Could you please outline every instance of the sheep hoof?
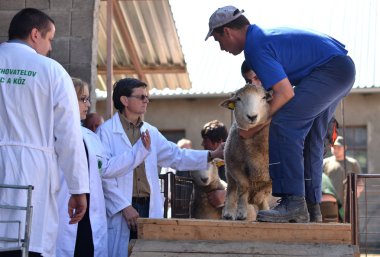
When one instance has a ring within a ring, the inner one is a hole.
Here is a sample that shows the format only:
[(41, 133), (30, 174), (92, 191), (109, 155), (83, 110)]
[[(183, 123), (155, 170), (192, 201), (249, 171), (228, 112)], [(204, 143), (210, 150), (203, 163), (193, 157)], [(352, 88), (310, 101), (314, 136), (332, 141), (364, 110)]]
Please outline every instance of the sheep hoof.
[(228, 220), (234, 220), (234, 219), (233, 215), (226, 213), (227, 214), (223, 214), (223, 219)]
[(247, 216), (245, 213), (245, 215), (241, 213), (238, 213), (236, 217), (236, 220), (246, 220)]

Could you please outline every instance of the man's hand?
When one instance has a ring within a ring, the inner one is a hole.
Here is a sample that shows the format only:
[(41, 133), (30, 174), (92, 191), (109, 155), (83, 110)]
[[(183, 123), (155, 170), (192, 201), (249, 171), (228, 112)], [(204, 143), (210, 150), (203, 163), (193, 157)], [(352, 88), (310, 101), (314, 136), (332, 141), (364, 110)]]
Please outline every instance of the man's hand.
[(214, 151), (210, 151), (210, 155), (211, 159), (212, 160), (216, 158), (224, 159), (224, 150), (225, 142), (221, 143)]
[(127, 222), (128, 228), (133, 231), (137, 231), (137, 218), (139, 218), (139, 213), (130, 205), (122, 210), (122, 213)]
[(148, 130), (145, 130), (147, 131), (141, 133), (141, 139), (144, 146), (148, 151), (150, 148), (151, 142), (150, 135)]
[(71, 219), (70, 218), (69, 224), (75, 224), (79, 222), (84, 216), (86, 212), (87, 207), (87, 203), (86, 194), (72, 194), (69, 200), (68, 205), (68, 213)]
[(208, 195), (208, 200), (211, 205), (216, 208), (219, 208), (224, 206), (225, 199), (226, 195), (226, 190), (214, 190), (216, 191), (209, 192)]
[(250, 138), (257, 134), (257, 133), (265, 127), (269, 125), (271, 121), (271, 119), (270, 119), (263, 124), (256, 127), (252, 128), (248, 130), (245, 130), (239, 129), (239, 135), (243, 138)]

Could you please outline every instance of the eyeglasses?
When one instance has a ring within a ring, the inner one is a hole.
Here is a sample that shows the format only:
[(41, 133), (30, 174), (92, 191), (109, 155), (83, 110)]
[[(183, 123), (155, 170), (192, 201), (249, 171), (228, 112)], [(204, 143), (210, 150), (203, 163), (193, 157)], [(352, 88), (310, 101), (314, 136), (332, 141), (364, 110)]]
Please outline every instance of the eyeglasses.
[(79, 100), (84, 103), (88, 103), (87, 102), (91, 103), (91, 99), (88, 97), (81, 97)]
[(138, 99), (142, 101), (147, 100), (149, 101), (150, 100), (148, 95), (132, 95), (128, 97), (132, 97)]

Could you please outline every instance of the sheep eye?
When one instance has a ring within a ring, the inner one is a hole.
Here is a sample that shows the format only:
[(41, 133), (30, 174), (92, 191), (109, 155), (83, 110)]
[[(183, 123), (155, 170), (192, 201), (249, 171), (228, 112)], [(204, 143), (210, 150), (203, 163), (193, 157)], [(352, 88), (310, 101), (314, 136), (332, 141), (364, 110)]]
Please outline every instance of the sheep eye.
[(241, 98), (240, 97), (236, 97), (237, 102), (238, 101), (241, 101)]

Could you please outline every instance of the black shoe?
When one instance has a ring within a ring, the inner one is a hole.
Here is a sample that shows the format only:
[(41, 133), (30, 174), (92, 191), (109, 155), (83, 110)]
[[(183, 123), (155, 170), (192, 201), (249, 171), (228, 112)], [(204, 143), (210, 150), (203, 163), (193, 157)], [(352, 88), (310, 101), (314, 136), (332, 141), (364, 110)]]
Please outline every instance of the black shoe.
[(323, 221), (321, 212), (320, 205), (319, 203), (314, 204), (309, 202), (307, 202), (307, 206), (309, 214), (310, 220), (310, 222), (317, 223), (322, 223), (322, 221)]
[(286, 196), (279, 199), (280, 203), (272, 210), (262, 210), (258, 212), (257, 217), (257, 221), (265, 222), (284, 223), (309, 223), (309, 214), (307, 208), (306, 202), (304, 197), (296, 196)]

